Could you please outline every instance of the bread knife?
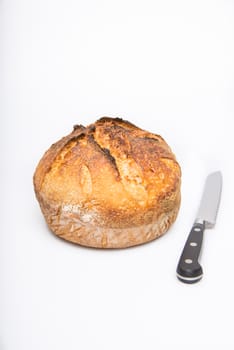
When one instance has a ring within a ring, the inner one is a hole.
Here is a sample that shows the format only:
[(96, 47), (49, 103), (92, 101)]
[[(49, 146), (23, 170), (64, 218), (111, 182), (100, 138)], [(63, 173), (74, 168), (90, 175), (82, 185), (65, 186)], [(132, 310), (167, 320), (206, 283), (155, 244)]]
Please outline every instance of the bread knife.
[(205, 229), (213, 228), (215, 224), (220, 201), (222, 188), (222, 175), (220, 171), (218, 171), (213, 173), (209, 174), (206, 180), (204, 189), (198, 212), (196, 218), (186, 242), (179, 261), (176, 272), (177, 276), (179, 280), (185, 283), (194, 283), (200, 281), (203, 275), (203, 271), (201, 266), (198, 261), (202, 245), (203, 236)]

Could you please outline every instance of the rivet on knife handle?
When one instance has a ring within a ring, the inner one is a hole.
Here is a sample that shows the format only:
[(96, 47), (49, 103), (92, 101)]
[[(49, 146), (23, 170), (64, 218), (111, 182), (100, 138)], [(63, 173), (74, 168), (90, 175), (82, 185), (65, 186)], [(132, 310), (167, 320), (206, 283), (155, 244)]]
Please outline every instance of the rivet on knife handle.
[(198, 281), (202, 278), (203, 273), (202, 268), (198, 261), (201, 249), (203, 237), (204, 229), (205, 228), (204, 224), (195, 223), (192, 228), (185, 245), (178, 264), (177, 269), (177, 276), (182, 282), (189, 283), (194, 283)]

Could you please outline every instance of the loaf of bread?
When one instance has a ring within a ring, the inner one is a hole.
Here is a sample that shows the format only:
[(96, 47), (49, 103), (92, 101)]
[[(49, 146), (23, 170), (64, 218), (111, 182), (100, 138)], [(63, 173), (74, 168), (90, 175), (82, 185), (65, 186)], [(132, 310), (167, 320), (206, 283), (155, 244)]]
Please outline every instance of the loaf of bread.
[(75, 125), (73, 130), (69, 135), (52, 145), (39, 162), (34, 175), (34, 189), (42, 211), (49, 227), (55, 234), (64, 239), (81, 245), (102, 248), (122, 248), (141, 244), (152, 240), (160, 236), (167, 231), (176, 218), (180, 204), (181, 171), (173, 153), (163, 138), (158, 135), (145, 131), (128, 122), (121, 119), (104, 117), (89, 126)]

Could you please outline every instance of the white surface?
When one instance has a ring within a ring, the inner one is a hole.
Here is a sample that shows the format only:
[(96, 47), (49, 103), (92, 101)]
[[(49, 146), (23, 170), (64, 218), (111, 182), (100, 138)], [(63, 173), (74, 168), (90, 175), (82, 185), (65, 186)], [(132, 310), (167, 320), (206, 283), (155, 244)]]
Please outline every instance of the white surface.
[[(147, 349), (204, 349), (208, 346), (213, 349), (233, 349), (234, 288), (233, 259), (234, 236), (233, 230), (233, 146), (234, 80), (234, 1), (148, 1), (102, 1), (2, 0), (0, 4), (1, 48), (1, 172), (0, 299), (0, 350)], [(55, 141), (69, 132), (74, 124), (87, 124), (104, 115), (123, 117), (143, 128), (162, 135), (176, 154), (183, 170), (182, 205), (177, 222), (164, 237), (144, 246), (125, 250), (107, 251), (87, 249), (67, 243), (57, 238), (48, 231), (33, 193), (32, 176), (36, 165), (45, 150)], [(202, 259), (204, 279), (196, 285), (185, 285), (176, 280), (175, 273), (177, 262), (197, 209), (205, 177), (211, 171), (221, 169), (224, 181), (222, 200), (217, 224), (214, 230), (206, 231)]]

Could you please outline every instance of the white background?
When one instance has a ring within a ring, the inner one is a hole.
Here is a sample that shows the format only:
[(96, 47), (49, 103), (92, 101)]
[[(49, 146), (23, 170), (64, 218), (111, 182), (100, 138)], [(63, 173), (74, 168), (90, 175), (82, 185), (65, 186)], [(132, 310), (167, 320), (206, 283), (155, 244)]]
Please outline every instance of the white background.
[[(234, 2), (226, 0), (181, 1), (79, 0), (54, 1), (50, 0), (1, 0), (0, 5), (0, 20), (1, 38), (0, 49), (1, 127), (0, 136), (1, 158), (0, 182), (1, 186), (0, 221), (0, 350), (26, 350), (157, 349), (234, 349), (234, 291), (233, 170), (234, 56)], [(166, 235), (152, 243), (131, 249), (106, 251), (83, 248), (58, 239), (47, 228), (33, 193), (32, 176), (39, 159), (51, 144), (71, 131), (74, 124), (88, 124), (103, 116), (122, 117), (145, 129), (162, 135), (175, 153), (183, 171), (182, 194), (182, 205), (177, 221)], [(222, 199), (216, 228), (205, 232), (202, 260), (204, 279), (195, 285), (184, 285), (176, 279), (175, 270), (182, 248), (195, 216), (206, 175), (213, 170), (222, 170), (224, 182)]]

